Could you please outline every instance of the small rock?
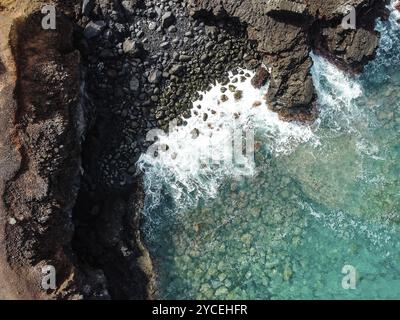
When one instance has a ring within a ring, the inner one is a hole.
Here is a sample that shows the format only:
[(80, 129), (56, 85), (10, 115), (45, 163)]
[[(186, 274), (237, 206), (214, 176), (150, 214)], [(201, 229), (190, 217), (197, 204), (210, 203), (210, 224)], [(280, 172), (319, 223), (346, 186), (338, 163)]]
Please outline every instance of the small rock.
[(202, 63), (204, 63), (208, 62), (209, 58), (208, 54), (205, 54), (201, 55), (200, 59)]
[(123, 52), (134, 57), (136, 57), (140, 56), (143, 51), (143, 46), (138, 42), (130, 39), (126, 39), (123, 44)]
[(149, 30), (155, 30), (157, 28), (157, 24), (154, 22), (150, 22), (148, 26)]
[(101, 20), (95, 22), (91, 21), (87, 24), (84, 30), (84, 34), (85, 38), (89, 39), (93, 38), (97, 36), (103, 31), (106, 26), (106, 22), (105, 22)]
[(207, 26), (205, 27), (206, 35), (209, 37), (213, 39), (215, 38), (218, 33), (218, 31), (217, 27), (213, 26)]
[(173, 65), (169, 72), (172, 75), (176, 75), (180, 74), (183, 69), (183, 66), (179, 64), (175, 64), (177, 65)]
[(183, 54), (179, 56), (179, 61), (183, 62), (187, 62), (191, 60), (192, 58), (191, 56), (185, 55), (184, 56)]
[(93, 9), (94, 9), (95, 5), (94, 0), (84, 0), (82, 6), (82, 14), (86, 16), (89, 16)]
[(221, 287), (217, 289), (215, 293), (215, 296), (223, 296), (227, 294), (228, 293), (228, 289), (225, 287)]
[(230, 85), (228, 86), (229, 90), (229, 91), (234, 92), (236, 91), (236, 86), (232, 85)]
[(175, 25), (173, 25), (168, 28), (168, 32), (173, 33), (177, 32), (177, 29)]
[(167, 49), (170, 45), (170, 43), (166, 41), (167, 42), (163, 42), (160, 44), (160, 48), (163, 49)]
[(162, 15), (162, 9), (160, 7), (156, 6), (154, 9), (157, 15), (157, 19), (159, 19)]
[(291, 266), (286, 265), (284, 269), (283, 276), (284, 281), (289, 281), (292, 276), (293, 272), (291, 268), (289, 267)]
[(255, 101), (252, 106), (254, 108), (259, 107), (262, 103), (259, 101)]
[(238, 101), (242, 99), (243, 95), (243, 91), (239, 90), (238, 90), (234, 93), (234, 97), (236, 101)]
[(135, 13), (135, 8), (137, 0), (123, 0), (121, 4), (127, 14), (132, 15)]
[(193, 140), (194, 139), (195, 139), (199, 136), (200, 132), (197, 128), (195, 128), (190, 132)]
[(99, 55), (101, 56), (99, 57), (106, 58), (110, 58), (114, 57), (114, 54), (112, 50), (108, 49), (104, 49), (102, 50), (101, 50)]
[(174, 24), (176, 19), (172, 12), (166, 12), (162, 17), (162, 27), (166, 29), (167, 28)]
[(130, 90), (135, 91), (133, 92), (138, 92), (140, 87), (140, 83), (138, 79), (135, 77), (133, 77), (130, 82), (129, 84), (130, 86)]
[(248, 64), (246, 65), (248, 69), (253, 70), (255, 70), (260, 64), (260, 62), (255, 59), (252, 59), (246, 63)]
[(268, 81), (270, 77), (268, 70), (263, 67), (259, 67), (261, 68), (258, 68), (255, 75), (251, 81), (252, 85), (256, 88), (259, 89), (265, 85)]
[(110, 69), (107, 71), (107, 75), (111, 78), (116, 78), (117, 76), (118, 75), (116, 70)]

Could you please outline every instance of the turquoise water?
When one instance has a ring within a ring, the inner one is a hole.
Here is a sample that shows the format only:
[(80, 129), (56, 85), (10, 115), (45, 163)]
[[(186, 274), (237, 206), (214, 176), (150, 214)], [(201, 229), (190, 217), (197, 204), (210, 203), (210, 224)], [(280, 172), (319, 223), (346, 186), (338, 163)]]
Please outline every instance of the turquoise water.
[[(364, 74), (358, 78), (350, 78), (321, 58), (314, 56), (313, 76), (317, 88), (321, 113), (320, 118), (315, 124), (308, 126), (297, 124), (300, 132), (288, 137), (286, 131), (294, 129), (282, 125), (271, 135), (271, 126), (259, 121), (243, 121), (242, 126), (251, 122), (255, 132), (256, 149), (254, 170), (249, 168), (247, 174), (238, 174), (230, 167), (223, 167), (225, 172), (216, 169), (202, 176), (197, 169), (190, 175), (179, 175), (185, 167), (182, 163), (165, 165), (142, 159), (140, 165), (145, 169), (146, 201), (143, 230), (158, 273), (159, 297), (174, 299), (373, 299), (400, 299), (400, 67), (400, 28), (393, 20), (377, 25), (383, 34), (377, 58), (367, 66)], [(344, 289), (342, 267), (351, 265), (356, 270), (355, 289)], [(285, 142), (286, 149), (272, 147), (277, 140)], [(312, 132), (312, 136), (302, 140), (298, 137)]]

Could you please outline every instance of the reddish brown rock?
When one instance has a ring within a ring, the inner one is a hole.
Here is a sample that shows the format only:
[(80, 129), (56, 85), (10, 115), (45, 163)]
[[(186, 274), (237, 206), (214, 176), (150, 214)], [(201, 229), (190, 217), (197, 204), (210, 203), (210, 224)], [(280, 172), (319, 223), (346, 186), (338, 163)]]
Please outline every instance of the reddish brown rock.
[[(57, 30), (45, 30), (40, 26), (43, 16), (40, 11), (40, 2), (24, 1), (8, 1), (12, 9), (0, 7), (0, 73), (0, 276), (0, 299), (108, 299), (112, 296), (142, 299), (150, 297), (151, 287), (150, 283), (151, 260), (140, 240), (138, 229), (142, 195), (139, 190), (134, 193), (137, 198), (123, 199), (119, 197), (102, 198), (103, 202), (109, 203), (107, 211), (96, 213), (101, 223), (90, 226), (103, 236), (101, 245), (96, 240), (88, 244), (78, 237), (74, 211), (81, 182), (81, 157), (85, 126), (86, 99), (79, 51), (75, 49), (73, 38), (74, 23), (63, 12), (73, 11), (73, 1), (61, 2), (57, 8)], [(106, 265), (99, 263), (95, 266), (88, 264), (81, 246), (88, 250), (92, 246), (102, 247), (104, 259), (119, 262)], [(43, 277), (42, 268), (46, 266), (54, 266), (56, 273), (56, 288), (45, 290), (41, 285)], [(114, 243), (106, 243), (111, 237), (126, 249), (123, 253)]]
[(270, 77), (270, 75), (267, 69), (263, 67), (259, 67), (261, 68), (258, 68), (255, 75), (251, 81), (251, 82), (254, 87), (259, 89), (260, 88), (267, 84), (268, 81)]

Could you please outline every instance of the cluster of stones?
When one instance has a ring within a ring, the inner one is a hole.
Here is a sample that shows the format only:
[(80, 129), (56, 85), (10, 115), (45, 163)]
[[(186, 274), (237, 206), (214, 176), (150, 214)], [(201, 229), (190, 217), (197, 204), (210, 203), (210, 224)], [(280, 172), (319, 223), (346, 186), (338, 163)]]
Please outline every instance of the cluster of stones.
[[(246, 44), (246, 39), (236, 39), (224, 31), (215, 36), (214, 40), (209, 41), (204, 45), (210, 51), (207, 53), (199, 53), (193, 52), (193, 55), (181, 55), (175, 57), (177, 61), (172, 68), (172, 75), (170, 83), (164, 91), (160, 99), (160, 103), (156, 110), (156, 118), (160, 127), (165, 128), (170, 121), (182, 115), (186, 118), (190, 117), (193, 100), (201, 99), (201, 95), (197, 91), (206, 91), (217, 81), (223, 84), (227, 84), (229, 80), (227, 71), (239, 72), (235, 69), (237, 66), (255, 68), (258, 64), (258, 60), (253, 58), (258, 56), (251, 44)], [(216, 31), (217, 29), (212, 27), (206, 29)], [(185, 121), (178, 121), (178, 124), (185, 124)]]
[(167, 128), (170, 121), (182, 115), (188, 116), (193, 101), (199, 98), (198, 91), (202, 91), (217, 81), (224, 82), (228, 81), (228, 72), (238, 67), (256, 68), (259, 64), (260, 57), (255, 48), (255, 43), (248, 40), (245, 36), (245, 28), (239, 24), (228, 20), (204, 21), (189, 16), (186, 1), (177, 0), (169, 1), (164, 0), (144, 1), (125, 0), (119, 5), (113, 1), (103, 0), (84, 0), (82, 24), (84, 28), (81, 46), (87, 68), (87, 79), (89, 94), (97, 110), (94, 130), (97, 141), (103, 141), (100, 147), (93, 153), (93, 157), (102, 159), (96, 175), (103, 185), (121, 188), (130, 184), (136, 171), (135, 164), (139, 155), (147, 148), (150, 142), (144, 140), (146, 132), (156, 127)]

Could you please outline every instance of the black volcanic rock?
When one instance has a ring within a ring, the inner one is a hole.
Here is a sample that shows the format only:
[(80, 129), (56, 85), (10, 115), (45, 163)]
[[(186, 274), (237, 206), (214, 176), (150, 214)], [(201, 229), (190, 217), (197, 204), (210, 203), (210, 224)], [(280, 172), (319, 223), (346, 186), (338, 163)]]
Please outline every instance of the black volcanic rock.
[(162, 26), (163, 28), (167, 28), (174, 24), (174, 23), (176, 19), (172, 12), (166, 12), (162, 17)]

